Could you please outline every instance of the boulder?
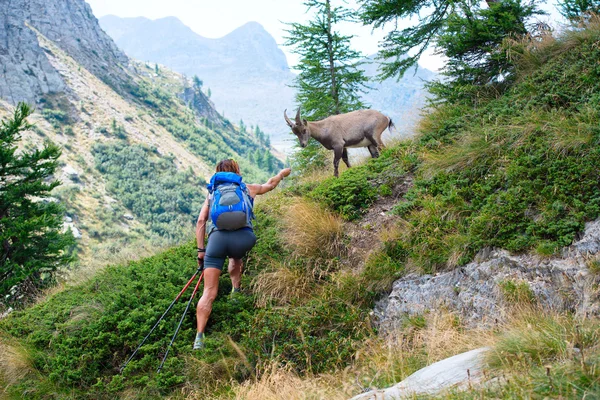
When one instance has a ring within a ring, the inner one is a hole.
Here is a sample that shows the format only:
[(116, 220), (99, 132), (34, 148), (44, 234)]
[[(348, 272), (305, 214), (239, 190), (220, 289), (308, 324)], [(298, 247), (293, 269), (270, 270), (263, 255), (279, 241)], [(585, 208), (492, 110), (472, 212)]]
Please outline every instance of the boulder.
[(81, 231), (72, 223), (64, 222), (63, 225), (63, 232), (65, 232), (70, 229), (75, 239), (81, 239), (82, 237)]
[(484, 377), (483, 371), (484, 365), (484, 357), (489, 348), (484, 347), (453, 356), (428, 366), (414, 373), (399, 383), (389, 388), (381, 390), (374, 390), (354, 397), (350, 400), (393, 400), (413, 398), (417, 395), (437, 395), (445, 390), (467, 388), (482, 381)]

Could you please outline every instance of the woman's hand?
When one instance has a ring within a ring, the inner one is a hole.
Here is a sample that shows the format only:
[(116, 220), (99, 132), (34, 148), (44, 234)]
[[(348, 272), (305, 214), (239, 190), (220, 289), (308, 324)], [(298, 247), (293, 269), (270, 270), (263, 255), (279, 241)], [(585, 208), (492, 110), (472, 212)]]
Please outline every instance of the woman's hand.
[(280, 173), (280, 175), (281, 173), (283, 177), (285, 177), (289, 176), (291, 172), (291, 168), (286, 168), (282, 170), (281, 169)]

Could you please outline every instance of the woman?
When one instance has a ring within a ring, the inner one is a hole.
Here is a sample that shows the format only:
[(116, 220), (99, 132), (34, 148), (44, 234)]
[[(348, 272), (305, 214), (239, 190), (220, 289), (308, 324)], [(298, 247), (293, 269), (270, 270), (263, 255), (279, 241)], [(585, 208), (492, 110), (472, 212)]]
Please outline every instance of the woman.
[[(204, 289), (203, 294), (197, 305), (197, 333), (193, 348), (197, 350), (202, 348), (204, 344), (204, 331), (212, 309), (212, 305), (217, 295), (219, 279), (226, 257), (229, 257), (228, 271), (233, 285), (232, 293), (239, 292), (240, 288), (242, 269), (242, 259), (252, 248), (257, 240), (251, 226), (235, 230), (220, 230), (209, 220), (210, 194), (201, 209), (196, 228), (196, 234), (198, 249), (198, 264), (204, 262)], [(286, 168), (270, 179), (264, 184), (246, 184), (247, 191), (252, 203), (255, 197), (266, 193), (274, 189), (280, 183), (282, 179), (290, 174), (291, 169)], [(232, 159), (222, 160), (217, 166), (216, 172), (229, 172), (241, 176), (239, 165)], [(208, 245), (204, 249), (204, 242), (207, 231), (206, 226), (208, 222)]]

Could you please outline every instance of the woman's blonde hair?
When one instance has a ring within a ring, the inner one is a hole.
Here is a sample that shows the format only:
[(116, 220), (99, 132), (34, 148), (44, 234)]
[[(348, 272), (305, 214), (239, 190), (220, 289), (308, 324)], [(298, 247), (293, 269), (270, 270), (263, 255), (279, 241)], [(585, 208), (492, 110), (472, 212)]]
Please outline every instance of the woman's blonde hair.
[(231, 159), (226, 159), (224, 160), (223, 160), (218, 163), (216, 168), (216, 172), (232, 172), (241, 175), (240, 169), (238, 164), (235, 160)]

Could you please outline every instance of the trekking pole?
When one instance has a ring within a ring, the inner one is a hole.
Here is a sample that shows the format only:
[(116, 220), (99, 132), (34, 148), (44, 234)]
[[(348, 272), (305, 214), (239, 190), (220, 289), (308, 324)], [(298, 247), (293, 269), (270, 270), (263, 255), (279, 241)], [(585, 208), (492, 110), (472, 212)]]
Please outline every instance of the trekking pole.
[(184, 293), (196, 277), (203, 269), (203, 263), (196, 271), (190, 280), (189, 280), (184, 287), (162, 315), (157, 321), (146, 336), (142, 341), (137, 347), (132, 354), (121, 368), (119, 373), (122, 373), (128, 364), (135, 356), (139, 350), (159, 324), (165, 317), (172, 308), (177, 301)]
[[(188, 302), (185, 310), (181, 318), (174, 334), (167, 348), (167, 350), (157, 370), (159, 374), (163, 366), (171, 348), (180, 329), (184, 319), (188, 311), (192, 301), (199, 287), (203, 277), (204, 273), (203, 271), (198, 281)], [(203, 262), (202, 265), (203, 268)]]

